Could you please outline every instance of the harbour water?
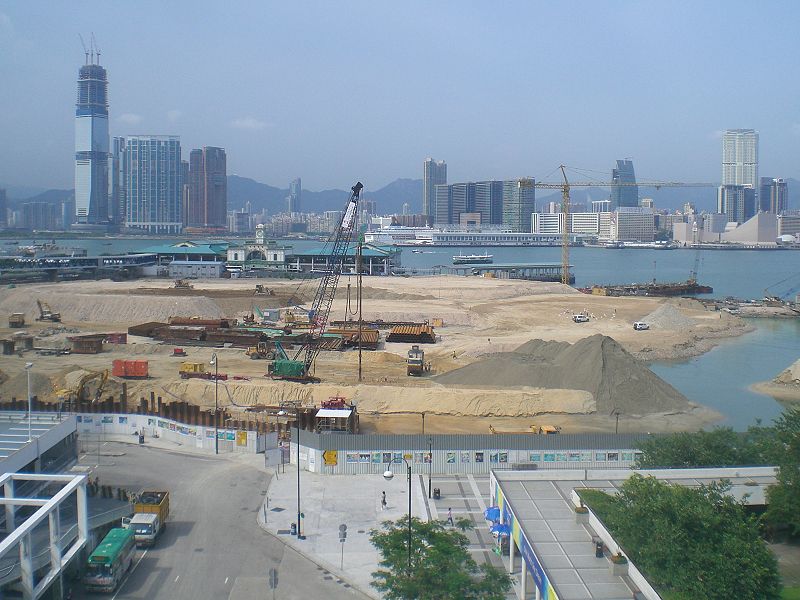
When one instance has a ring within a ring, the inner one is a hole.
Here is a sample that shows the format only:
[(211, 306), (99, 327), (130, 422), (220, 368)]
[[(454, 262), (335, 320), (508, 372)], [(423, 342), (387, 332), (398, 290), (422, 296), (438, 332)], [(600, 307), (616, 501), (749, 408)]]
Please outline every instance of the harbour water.
[[(654, 363), (651, 369), (695, 402), (713, 407), (726, 417), (721, 423), (742, 430), (760, 418), (766, 424), (782, 412), (782, 406), (771, 398), (752, 392), (747, 388), (754, 383), (771, 379), (800, 357), (800, 322), (796, 319), (756, 319), (751, 322), (756, 331), (724, 342), (712, 351), (687, 361)], [(576, 278), (576, 285), (640, 283), (655, 279), (662, 282), (683, 281), (689, 277), (697, 258), (699, 282), (714, 287), (713, 297), (733, 296), (745, 299), (760, 299), (766, 293), (781, 295), (800, 285), (800, 251), (697, 251), (685, 249), (672, 250), (572, 248), (570, 258)], [(173, 243), (178, 240), (132, 238), (128, 239), (81, 238), (55, 240), (63, 248), (85, 248), (89, 255), (112, 254), (141, 251), (152, 246)], [(561, 250), (557, 247), (495, 247), (486, 250), (493, 255), (495, 263), (561, 263)], [(476, 253), (473, 247), (451, 247), (425, 248), (422, 253), (411, 253), (412, 248), (404, 247), (401, 259), (403, 266), (413, 269), (429, 269), (439, 266), (450, 266), (454, 255)], [(300, 248), (320, 245), (317, 241), (287, 240), (282, 243)], [(20, 240), (18, 245), (30, 245), (34, 240)], [(39, 244), (53, 239), (38, 239)]]

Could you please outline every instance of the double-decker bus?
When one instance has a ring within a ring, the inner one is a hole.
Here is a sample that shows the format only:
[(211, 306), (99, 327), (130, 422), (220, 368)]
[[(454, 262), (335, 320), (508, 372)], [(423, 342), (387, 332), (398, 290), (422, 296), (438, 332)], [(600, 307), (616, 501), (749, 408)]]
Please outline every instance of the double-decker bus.
[(135, 544), (134, 531), (127, 529), (113, 528), (109, 532), (92, 553), (88, 560), (86, 573), (84, 577), (84, 583), (87, 590), (110, 592), (116, 590), (126, 572), (131, 568), (136, 548)]

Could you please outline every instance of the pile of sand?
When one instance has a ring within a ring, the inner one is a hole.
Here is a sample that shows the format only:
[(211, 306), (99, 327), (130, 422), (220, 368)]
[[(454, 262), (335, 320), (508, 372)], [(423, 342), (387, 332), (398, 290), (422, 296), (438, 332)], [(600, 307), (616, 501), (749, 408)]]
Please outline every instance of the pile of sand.
[(476, 362), (433, 378), (438, 383), (446, 385), (501, 387), (516, 387), (527, 386), (539, 388), (585, 390), (592, 394), (600, 413), (609, 413), (615, 409), (629, 415), (637, 415), (688, 410), (689, 402), (683, 395), (657, 376), (642, 362), (632, 356), (612, 338), (597, 334), (574, 343), (532, 340), (511, 352), (493, 354)]
[[(27, 371), (23, 371), (4, 382), (0, 388), (0, 396), (5, 400), (9, 400), (15, 398), (19, 400), (23, 399), (27, 399), (28, 389)], [(31, 391), (31, 395), (43, 399), (49, 396), (53, 391), (51, 382), (49, 378), (31, 369), (30, 375)]]
[[(202, 296), (194, 297), (144, 296), (105, 294), (88, 294), (74, 293), (62, 288), (58, 293), (47, 298), (52, 310), (61, 313), (63, 321), (114, 324), (133, 324), (150, 321), (166, 321), (172, 316), (182, 316), (189, 315), (207, 318), (220, 318), (225, 316), (213, 300)], [(25, 312), (27, 320), (39, 315), (35, 296), (22, 288), (17, 288), (5, 296), (0, 303), (0, 312)]]
[(664, 303), (651, 313), (639, 319), (646, 323), (653, 329), (680, 329), (691, 328), (696, 324), (694, 320), (686, 316), (672, 304), (668, 303)]

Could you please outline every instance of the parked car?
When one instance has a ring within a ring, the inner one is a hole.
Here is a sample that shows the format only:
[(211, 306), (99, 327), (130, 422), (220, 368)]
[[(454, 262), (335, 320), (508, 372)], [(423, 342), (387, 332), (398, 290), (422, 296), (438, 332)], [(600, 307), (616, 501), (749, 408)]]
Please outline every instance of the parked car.
[(633, 325), (634, 330), (640, 331), (643, 330), (649, 330), (649, 326), (647, 323), (643, 322), (635, 322)]
[(580, 314), (575, 314), (572, 318), (574, 322), (578, 323), (582, 323), (589, 322), (589, 316), (583, 313), (578, 313)]

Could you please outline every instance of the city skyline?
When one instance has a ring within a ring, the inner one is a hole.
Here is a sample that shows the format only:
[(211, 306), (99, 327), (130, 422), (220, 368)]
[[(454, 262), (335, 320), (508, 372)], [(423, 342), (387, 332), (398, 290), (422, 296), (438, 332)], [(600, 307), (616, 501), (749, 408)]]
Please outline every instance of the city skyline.
[[(24, 4), (0, 1), (0, 69), (10, 89), (30, 89), (34, 101), (22, 103), (10, 93), (0, 100), (1, 128), (12, 143), (0, 150), (0, 179), (4, 184), (66, 189), (71, 186), (71, 130), (64, 107), (74, 92), (74, 65), (83, 57), (77, 33), (94, 31), (111, 77), (111, 135), (127, 136), (145, 131), (180, 136), (185, 147), (219, 146), (228, 150), (228, 172), (261, 181), (285, 181), (300, 172), (309, 190), (336, 187), (363, 177), (374, 190), (399, 177), (417, 177), (419, 160), (426, 156), (446, 156), (452, 180), (486, 180), (533, 176), (543, 181), (559, 163), (609, 172), (609, 163), (621, 155), (633, 157), (640, 179), (717, 180), (719, 139), (726, 128), (751, 127), (762, 132), (761, 167), (775, 177), (797, 177), (799, 124), (793, 105), (800, 83), (788, 76), (799, 45), (790, 27), (800, 9), (793, 4), (756, 7), (743, 3), (720, 3), (640, 6), (635, 3), (559, 6), (510, 2), (501, 8), (473, 3), (464, 11), (451, 2), (393, 7), (354, 2), (346, 5), (317, 4), (311, 12), (287, 5), (253, 3), (206, 22), (189, 19), (181, 8), (150, 2), (135, 6), (99, 6), (81, 1), (40, 10)], [(755, 28), (747, 44), (732, 45), (726, 25), (767, 19), (776, 25), (768, 30)], [(766, 106), (759, 91), (780, 77), (783, 94)], [(204, 94), (193, 94), (191, 84), (213, 72), (220, 77)], [(342, 42), (341, 30), (359, 30), (359, 47)], [(611, 85), (607, 73), (612, 56), (615, 71), (628, 74)], [(570, 22), (570, 44), (564, 48), (562, 22)], [(292, 42), (297, 30), (303, 30), (303, 48)], [(212, 49), (201, 42), (211, 36), (218, 40)], [(509, 75), (530, 72), (505, 86)], [(546, 24), (528, 36), (531, 22)], [(743, 86), (740, 72), (753, 74)], [(613, 26), (617, 36), (600, 34)], [(438, 68), (426, 68), (434, 55)], [(179, 57), (194, 56), (188, 64)]]

